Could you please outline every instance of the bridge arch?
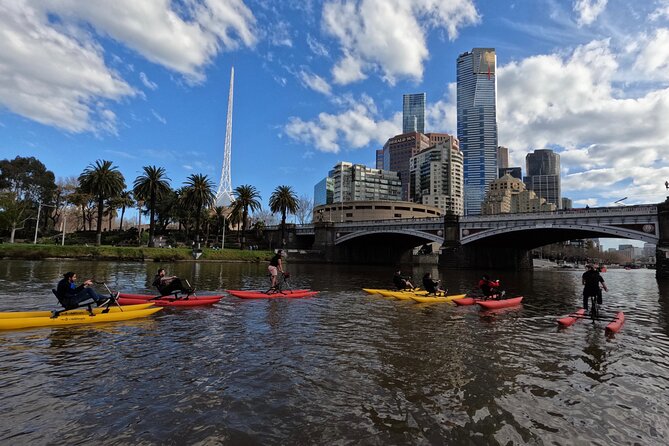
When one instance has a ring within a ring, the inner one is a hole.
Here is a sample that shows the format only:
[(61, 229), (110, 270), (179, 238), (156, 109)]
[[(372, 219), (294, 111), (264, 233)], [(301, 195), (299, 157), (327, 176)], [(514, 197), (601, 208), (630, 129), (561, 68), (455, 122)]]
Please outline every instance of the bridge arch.
[[(535, 225), (529, 225), (510, 227), (493, 228), (463, 236), (460, 241), (464, 245), (506, 234), (511, 234), (517, 232), (539, 231), (548, 232), (546, 231), (554, 232), (561, 231), (565, 232), (564, 240), (570, 240), (573, 236), (573, 232), (578, 232), (583, 234), (581, 238), (597, 238), (605, 236), (609, 236), (613, 238), (622, 238), (642, 241), (648, 243), (657, 244), (660, 238), (657, 232), (657, 225), (653, 226), (653, 233), (647, 233), (618, 227), (608, 226), (577, 224), (559, 224), (555, 223), (549, 224), (538, 223)], [(545, 244), (549, 244), (555, 242), (551, 240)]]
[(336, 245), (361, 237), (380, 234), (399, 234), (414, 237), (425, 241), (443, 243), (444, 238), (440, 235), (413, 229), (389, 229), (385, 228), (382, 230), (371, 230), (355, 231), (347, 234), (343, 234), (335, 239), (335, 245)]

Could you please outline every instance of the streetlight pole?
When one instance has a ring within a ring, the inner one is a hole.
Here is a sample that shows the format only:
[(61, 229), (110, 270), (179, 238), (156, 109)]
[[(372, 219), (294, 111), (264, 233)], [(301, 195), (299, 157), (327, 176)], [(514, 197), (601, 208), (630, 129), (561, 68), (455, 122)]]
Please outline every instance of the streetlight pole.
[(221, 250), (225, 249), (224, 248), (226, 223), (226, 218), (224, 214), (223, 219), (222, 237), (221, 246)]
[(36, 244), (37, 240), (38, 231), (40, 215), (41, 211), (42, 203), (40, 202), (38, 206), (38, 211), (37, 215), (35, 232), (34, 236), (34, 240), (33, 244)]
[(64, 212), (63, 214), (62, 231), (61, 246), (64, 246), (65, 237), (66, 223), (66, 215)]
[(36, 221), (36, 226), (35, 231), (33, 244), (37, 244), (37, 239), (39, 224), (40, 219), (41, 209), (42, 206), (47, 207), (57, 208), (57, 206), (52, 205), (44, 204), (40, 202), (38, 206), (38, 211)]

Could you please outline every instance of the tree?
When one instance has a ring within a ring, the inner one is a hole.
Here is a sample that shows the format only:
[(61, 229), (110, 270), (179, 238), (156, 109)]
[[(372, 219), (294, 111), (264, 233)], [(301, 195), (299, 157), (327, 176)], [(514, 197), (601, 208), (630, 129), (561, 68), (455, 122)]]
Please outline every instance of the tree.
[(313, 203), (312, 198), (306, 195), (301, 195), (297, 201), (298, 207), (297, 212), (295, 213), (299, 223), (302, 224), (308, 223), (312, 221)]
[(185, 183), (184, 199), (188, 206), (192, 208), (195, 212), (195, 234), (197, 246), (199, 249), (200, 231), (200, 224), (203, 210), (212, 206), (215, 201), (215, 195), (213, 191), (214, 185), (212, 181), (205, 175), (199, 174), (193, 174), (188, 177)]
[(57, 189), (53, 172), (49, 171), (43, 163), (33, 157), (24, 157), (18, 156), (11, 160), (5, 159), (0, 161), (0, 190), (12, 192), (15, 196), (15, 201), (21, 202), (23, 207), (27, 205), (25, 212), (32, 213), (29, 217), (36, 215), (39, 203), (51, 205), (39, 216), (44, 220), (39, 225), (46, 229), (54, 209)]
[(18, 226), (21, 225), (30, 218), (30, 203), (26, 200), (21, 200), (17, 199), (16, 192), (0, 192), (0, 229), (8, 228), (10, 232), (10, 243), (14, 243), (16, 231), (24, 228)]
[(116, 166), (113, 166), (111, 161), (103, 160), (97, 160), (94, 164), (90, 164), (79, 177), (80, 186), (83, 192), (88, 193), (94, 196), (97, 202), (97, 222), (96, 245), (101, 245), (102, 222), (105, 200), (118, 196), (126, 188), (125, 179)]
[(47, 170), (45, 165), (34, 157), (25, 158), (18, 156), (11, 161), (6, 159), (0, 161), (0, 189), (6, 189), (12, 192), (16, 195), (17, 200), (26, 200), (36, 204), (40, 202), (45, 203), (52, 203), (56, 189), (55, 177), (52, 171)]
[(154, 246), (155, 215), (156, 202), (161, 196), (169, 192), (171, 189), (168, 182), (170, 179), (165, 176), (165, 169), (161, 167), (151, 166), (143, 166), (144, 174), (137, 177), (134, 181), (133, 188), (133, 192), (137, 200), (143, 200), (148, 208), (150, 212), (149, 240), (148, 244), (149, 248)]
[(130, 191), (123, 191), (120, 195), (115, 202), (117, 206), (121, 208), (121, 214), (119, 227), (119, 231), (123, 231), (123, 221), (126, 208), (133, 207), (135, 203), (132, 192)]
[(93, 196), (90, 194), (82, 192), (80, 187), (78, 187), (73, 193), (68, 196), (68, 202), (81, 210), (82, 220), (82, 230), (86, 230), (86, 222), (90, 223), (89, 224), (89, 231), (92, 224), (92, 204)]
[(245, 239), (245, 234), (248, 218), (248, 213), (249, 209), (252, 211), (259, 210), (261, 206), (260, 202), (261, 196), (255, 187), (250, 185), (242, 185), (235, 188), (233, 193), (235, 200), (233, 203), (233, 213), (241, 217), (242, 232), (241, 249), (244, 249)]
[(269, 204), (272, 212), (281, 212), (281, 233), (282, 247), (286, 245), (285, 236), (285, 226), (287, 213), (295, 214), (298, 209), (297, 197), (291, 186), (278, 186), (273, 192), (270, 197)]

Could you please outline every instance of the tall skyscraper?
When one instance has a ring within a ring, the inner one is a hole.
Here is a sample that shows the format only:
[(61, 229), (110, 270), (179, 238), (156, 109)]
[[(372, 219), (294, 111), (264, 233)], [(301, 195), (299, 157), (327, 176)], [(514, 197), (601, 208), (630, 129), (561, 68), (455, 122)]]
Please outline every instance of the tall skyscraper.
[(526, 176), (524, 180), (528, 190), (534, 191), (537, 196), (544, 199), (548, 202), (556, 205), (558, 209), (562, 208), (560, 173), (560, 156), (549, 149), (540, 149), (526, 155)]
[(426, 93), (418, 93), (416, 94), (407, 94), (403, 95), (403, 133), (415, 132), (424, 133), (425, 121), (425, 117)]
[(497, 159), (498, 137), (496, 117), (496, 54), (494, 48), (475, 48), (470, 52), (462, 53), (457, 60), (457, 134), (464, 157), (465, 205), (465, 215), (480, 215), (481, 205), (485, 198), (487, 187), (498, 177), (498, 163)]

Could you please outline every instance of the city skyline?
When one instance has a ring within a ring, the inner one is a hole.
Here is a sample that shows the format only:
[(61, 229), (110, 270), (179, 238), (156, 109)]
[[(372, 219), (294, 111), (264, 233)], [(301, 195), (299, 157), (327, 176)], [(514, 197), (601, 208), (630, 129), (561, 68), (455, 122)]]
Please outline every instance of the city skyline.
[(300, 195), (313, 196), (313, 186), (340, 160), (375, 166), (375, 151), (402, 129), (402, 94), (426, 92), (425, 131), (456, 134), (455, 85), (457, 56), (476, 47), (497, 48), (498, 144), (509, 148), (509, 166), (523, 166), (527, 152), (549, 148), (561, 155), (562, 195), (573, 199), (574, 207), (611, 205), (624, 196), (627, 204), (657, 202), (665, 199), (664, 181), (669, 178), (666, 150), (669, 132), (661, 123), (669, 108), (669, 44), (669, 1), (654, 1), (632, 6), (623, 1), (519, 1), (510, 3), (459, 1), (393, 1), (394, 8), (381, 8), (382, 2), (370, 0), (268, 4), (262, 1), (192, 2), (179, 9), (164, 1), (145, 0), (143, 9), (128, 0), (120, 0), (113, 5), (74, 1), (53, 3), (19, 0), (0, 6), (0, 24), (6, 39), (0, 50), (0, 157), (35, 156), (60, 178), (76, 176), (97, 159), (109, 159), (132, 181), (146, 164), (164, 166), (175, 188), (191, 173), (203, 173), (218, 183), (223, 157), (230, 66), (235, 66), (235, 105), (231, 162), (233, 187), (251, 183), (260, 191), (264, 208), (274, 187), (288, 183)]

